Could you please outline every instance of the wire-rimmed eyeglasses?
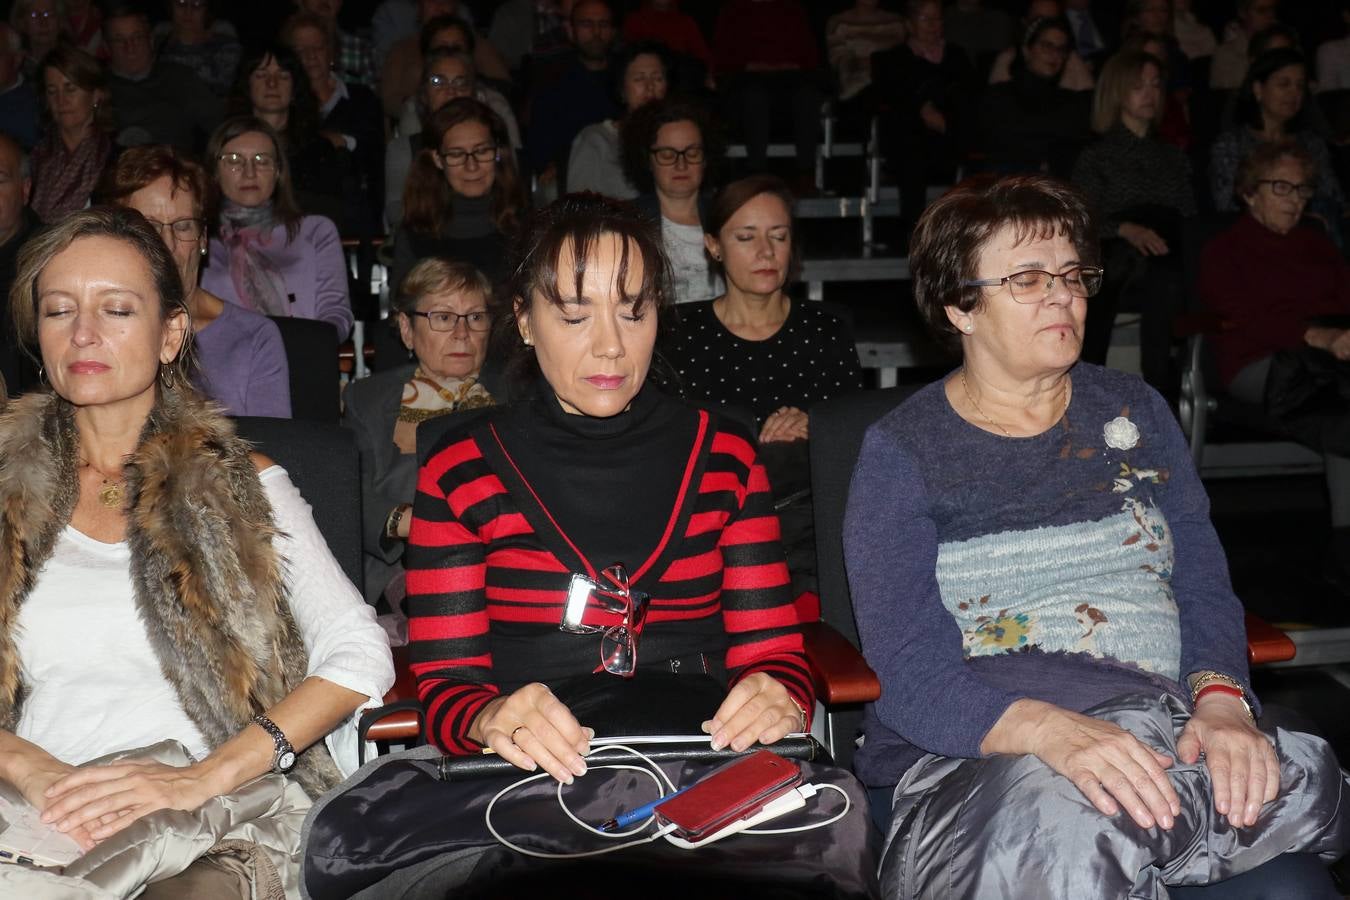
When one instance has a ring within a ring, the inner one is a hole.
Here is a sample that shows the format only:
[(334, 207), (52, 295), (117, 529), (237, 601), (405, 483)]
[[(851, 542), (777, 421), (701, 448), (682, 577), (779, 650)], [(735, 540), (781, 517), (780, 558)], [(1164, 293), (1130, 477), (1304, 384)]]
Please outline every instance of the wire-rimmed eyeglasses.
[(705, 152), (702, 144), (696, 144), (680, 149), (664, 146), (658, 146), (650, 148), (650, 154), (658, 165), (667, 166), (675, 166), (679, 160), (684, 160), (687, 164), (696, 165), (703, 162)]
[(1001, 278), (965, 280), (961, 284), (966, 287), (997, 287), (1007, 284), (1014, 301), (1030, 304), (1040, 302), (1051, 293), (1056, 281), (1060, 281), (1072, 296), (1086, 298), (1094, 296), (1101, 289), (1104, 273), (1103, 268), (1092, 266), (1075, 266), (1065, 271), (1057, 274), (1035, 269), (1023, 270)]
[(474, 87), (474, 81), (466, 76), (447, 77), (436, 72), (426, 77), (426, 86), (433, 88), (444, 88), (467, 93), (472, 91)]
[(195, 242), (201, 238), (205, 223), (203, 219), (191, 217), (182, 218), (169, 222), (165, 222), (146, 217), (146, 222), (163, 235), (167, 231), (175, 241), (186, 243)]
[(482, 332), (489, 329), (491, 322), (490, 314), (482, 310), (477, 310), (466, 313), (458, 313), (446, 310), (432, 310), (430, 311), (411, 311), (408, 315), (424, 318), (432, 331), (441, 332), (451, 332), (457, 327), (460, 321), (464, 322), (468, 330), (476, 332)]
[(219, 155), (219, 160), (232, 171), (237, 172), (242, 171), (248, 164), (256, 170), (273, 169), (276, 165), (276, 158), (273, 154), (264, 152), (249, 154), (234, 152), (226, 152)]
[[(601, 634), (599, 669), (630, 679), (636, 672), (638, 640), (644, 625), (649, 603), (648, 594), (630, 589), (628, 573), (623, 565), (616, 564), (603, 570), (598, 580), (579, 574), (572, 575), (559, 630), (574, 634)], [(586, 622), (587, 612), (594, 610), (606, 615), (621, 614), (620, 624), (608, 626)]]
[(1266, 184), (1270, 185), (1272, 192), (1277, 196), (1287, 196), (1296, 190), (1298, 198), (1305, 201), (1312, 198), (1315, 193), (1315, 186), (1307, 183), (1295, 183), (1280, 179), (1262, 179), (1257, 181), (1257, 185)]

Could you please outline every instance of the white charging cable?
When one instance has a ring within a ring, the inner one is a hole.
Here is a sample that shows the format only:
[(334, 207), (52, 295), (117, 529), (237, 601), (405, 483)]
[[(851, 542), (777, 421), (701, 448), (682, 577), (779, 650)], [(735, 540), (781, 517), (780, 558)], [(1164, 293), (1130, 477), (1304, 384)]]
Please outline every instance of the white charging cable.
[[(678, 826), (670, 823), (647, 836), (601, 848), (571, 853), (555, 853), (528, 849), (507, 839), (493, 825), (492, 812), (498, 802), (508, 794), (530, 783), (552, 777), (546, 772), (525, 777), (507, 786), (492, 797), (485, 810), (484, 816), (486, 828), (499, 843), (521, 854), (542, 859), (567, 859), (591, 857), (651, 843), (662, 838), (682, 849), (698, 849), (733, 834), (778, 835), (804, 832), (828, 826), (842, 819), (850, 810), (851, 802), (846, 792), (834, 784), (803, 784), (774, 799), (755, 815), (728, 825), (717, 833), (698, 842), (689, 842), (674, 836)], [(843, 796), (844, 808), (835, 815), (821, 822), (784, 829), (752, 829), (756, 826), (806, 806), (806, 801), (825, 789), (832, 790)], [(614, 743), (592, 749), (592, 754), (610, 750), (624, 751), (640, 759), (649, 768), (623, 763), (610, 763), (592, 766), (588, 770), (610, 769), (635, 771), (651, 778), (656, 785), (659, 799), (677, 791), (676, 786), (655, 762), (639, 751), (626, 745)], [(566, 816), (585, 831), (606, 839), (628, 838), (639, 834), (655, 821), (655, 816), (649, 816), (634, 828), (620, 832), (604, 831), (583, 821), (570, 810), (563, 796), (564, 783), (557, 782), (557, 801)]]

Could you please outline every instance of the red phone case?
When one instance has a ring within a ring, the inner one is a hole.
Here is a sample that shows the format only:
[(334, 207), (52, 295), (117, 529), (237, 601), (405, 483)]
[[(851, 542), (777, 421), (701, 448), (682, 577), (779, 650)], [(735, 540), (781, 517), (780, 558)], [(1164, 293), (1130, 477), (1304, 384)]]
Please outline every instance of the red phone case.
[(685, 840), (696, 841), (709, 836), (732, 822), (755, 814), (771, 800), (802, 782), (800, 765), (761, 748), (750, 756), (736, 761), (710, 774), (686, 791), (655, 807), (655, 813), (660, 821), (677, 825)]

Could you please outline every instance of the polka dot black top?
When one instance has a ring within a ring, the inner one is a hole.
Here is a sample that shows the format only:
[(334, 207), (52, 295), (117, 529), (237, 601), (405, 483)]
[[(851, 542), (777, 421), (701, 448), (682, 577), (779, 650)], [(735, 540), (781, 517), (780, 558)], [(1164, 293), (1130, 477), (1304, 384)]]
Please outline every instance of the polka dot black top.
[(771, 337), (764, 340), (746, 340), (735, 335), (722, 324), (713, 309), (713, 301), (683, 304), (679, 306), (680, 324), (666, 346), (665, 356), (678, 375), (683, 395), (691, 402), (735, 406), (751, 411), (760, 423), (781, 406), (793, 406), (807, 411), (814, 403), (861, 388), (861, 370), (854, 340), (844, 323), (815, 304), (793, 300), (785, 324)]

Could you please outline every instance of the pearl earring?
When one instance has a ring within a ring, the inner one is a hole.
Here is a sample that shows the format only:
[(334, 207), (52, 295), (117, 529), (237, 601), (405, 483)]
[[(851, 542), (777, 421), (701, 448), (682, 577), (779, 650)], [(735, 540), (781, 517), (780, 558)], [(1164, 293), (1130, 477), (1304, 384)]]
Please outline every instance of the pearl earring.
[(963, 331), (968, 334), (973, 332), (973, 325), (968, 324), (964, 326)]

